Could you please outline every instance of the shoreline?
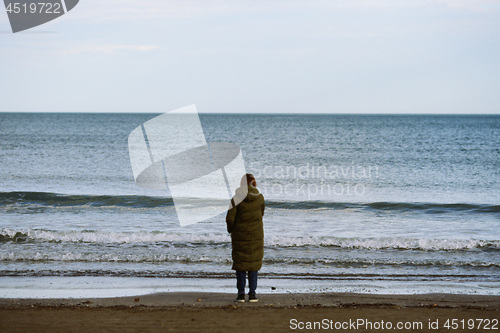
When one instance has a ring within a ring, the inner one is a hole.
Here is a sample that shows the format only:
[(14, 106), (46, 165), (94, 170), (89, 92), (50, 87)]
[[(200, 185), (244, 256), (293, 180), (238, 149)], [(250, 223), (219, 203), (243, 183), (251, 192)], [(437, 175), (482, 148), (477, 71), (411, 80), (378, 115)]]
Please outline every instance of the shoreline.
[(234, 303), (235, 293), (203, 292), (162, 292), (150, 294), (120, 297), (94, 298), (0, 298), (0, 309), (31, 307), (143, 307), (159, 308), (164, 307), (223, 307), (229, 305), (250, 305), (254, 307), (276, 307), (280, 308), (297, 307), (339, 307), (362, 306), (429, 307), (464, 308), (500, 309), (500, 296), (492, 295), (449, 294), (443, 293), (415, 294), (410, 295), (404, 294), (374, 294), (352, 293), (289, 293), (259, 294), (259, 303)]
[(236, 303), (234, 293), (174, 292), (112, 298), (60, 299), (0, 299), (0, 332), (24, 332), (29, 331), (58, 333), (71, 331), (144, 332), (282, 332), (321, 330), (334, 331), (373, 332), (375, 327), (381, 327), (394, 332), (408, 332), (408, 329), (396, 329), (397, 325), (413, 325), (411, 331), (450, 332), (446, 326), (451, 320), (474, 325), (474, 329), (457, 331), (481, 331), (477, 325), (483, 325), (486, 321), (492, 325), (500, 316), (500, 296), (447, 294), (385, 295), (338, 293), (260, 294), (258, 303)]
[[(41, 277), (7, 276), (0, 278), (0, 298), (55, 299), (86, 298), (111, 298), (162, 293), (172, 294), (185, 292), (202, 293), (209, 291), (213, 293), (231, 293), (236, 292), (234, 277), (228, 278), (177, 278), (173, 277), (161, 278), (137, 277), (97, 277), (88, 276), (74, 277), (70, 276), (56, 277), (51, 276)], [(289, 295), (308, 294), (338, 294), (405, 295), (443, 294), (500, 296), (500, 282), (480, 282), (463, 281), (459, 282), (449, 281), (414, 281), (351, 279), (338, 280), (334, 279), (292, 279), (259, 277), (258, 295), (268, 295), (285, 294)]]

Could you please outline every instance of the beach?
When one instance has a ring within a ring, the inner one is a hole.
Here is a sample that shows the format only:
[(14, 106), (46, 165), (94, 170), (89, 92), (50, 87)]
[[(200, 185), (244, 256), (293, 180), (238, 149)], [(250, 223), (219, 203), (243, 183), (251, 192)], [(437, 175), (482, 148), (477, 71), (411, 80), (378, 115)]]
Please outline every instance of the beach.
[[(235, 303), (233, 294), (225, 293), (162, 293), (129, 297), (106, 298), (68, 299), (0, 299), (0, 332), (72, 332), (77, 331), (116, 332), (138, 331), (145, 332), (185, 332), (192, 331), (215, 332), (237, 331), (242, 332), (275, 332), (306, 331), (310, 328), (328, 331), (350, 331), (354, 332), (395, 331), (473, 332), (498, 330), (498, 319), (500, 315), (500, 296), (437, 294), (407, 295), (386, 295), (335, 293), (285, 294), (262, 295), (258, 303)], [(490, 330), (484, 327), (488, 323)]]

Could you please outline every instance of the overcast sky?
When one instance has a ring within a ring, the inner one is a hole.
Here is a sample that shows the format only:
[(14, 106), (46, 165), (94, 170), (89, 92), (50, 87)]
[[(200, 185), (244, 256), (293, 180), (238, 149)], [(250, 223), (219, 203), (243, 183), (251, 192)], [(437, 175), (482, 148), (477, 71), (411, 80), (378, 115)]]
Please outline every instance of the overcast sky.
[(314, 113), (500, 113), (500, 0), (302, 0), (218, 0), (82, 0), (71, 12), (47, 24), (16, 34), (12, 34), (5, 9), (0, 9), (0, 111), (135, 112), (164, 112), (190, 104), (196, 104), (199, 112), (291, 112)]

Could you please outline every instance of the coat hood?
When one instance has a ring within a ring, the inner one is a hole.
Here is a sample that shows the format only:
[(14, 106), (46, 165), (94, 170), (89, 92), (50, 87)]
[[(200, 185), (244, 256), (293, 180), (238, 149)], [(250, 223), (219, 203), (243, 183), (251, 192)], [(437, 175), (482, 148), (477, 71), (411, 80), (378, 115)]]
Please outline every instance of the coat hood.
[(250, 202), (256, 200), (260, 195), (260, 193), (257, 188), (251, 185), (248, 185), (248, 187), (239, 187), (235, 192), (235, 197), (237, 197), (239, 202), (243, 201), (248, 202)]

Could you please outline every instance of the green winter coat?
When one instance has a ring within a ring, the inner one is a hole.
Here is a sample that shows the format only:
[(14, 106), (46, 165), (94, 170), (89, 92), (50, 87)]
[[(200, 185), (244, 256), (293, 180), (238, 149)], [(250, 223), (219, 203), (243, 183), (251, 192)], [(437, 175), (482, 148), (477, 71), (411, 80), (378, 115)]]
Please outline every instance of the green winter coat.
[[(232, 254), (233, 264), (232, 269), (238, 271), (259, 271), (262, 265), (264, 241), (263, 220), (264, 211), (265, 207), (263, 195), (254, 186), (248, 185), (248, 193), (244, 199), (237, 205), (229, 210), (226, 217), (227, 229), (231, 235), (232, 243)], [(245, 188), (237, 188), (235, 197), (241, 198), (244, 194)]]

